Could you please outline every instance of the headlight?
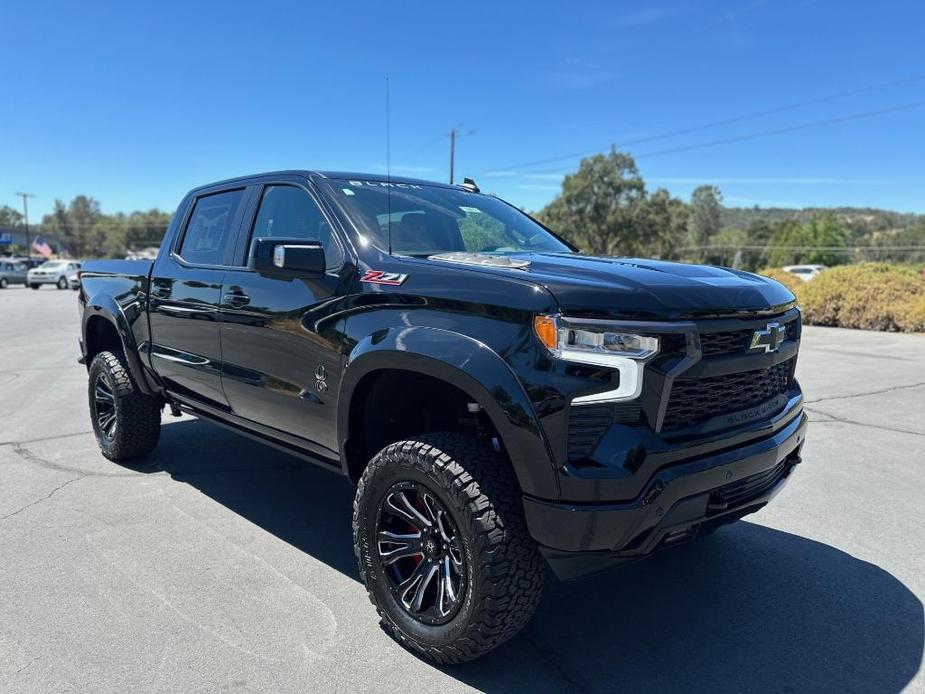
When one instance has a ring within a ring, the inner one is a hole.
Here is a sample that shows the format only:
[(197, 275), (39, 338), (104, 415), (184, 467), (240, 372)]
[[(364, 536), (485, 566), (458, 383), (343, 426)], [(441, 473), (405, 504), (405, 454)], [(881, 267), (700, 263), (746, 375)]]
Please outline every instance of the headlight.
[(534, 318), (534, 330), (541, 343), (557, 358), (568, 361), (612, 368), (619, 372), (619, 381), (616, 389), (573, 398), (572, 403), (612, 402), (637, 398), (641, 392), (645, 361), (657, 354), (659, 347), (659, 338), (626, 331), (606, 321), (568, 318), (559, 316), (541, 315)]
[(646, 336), (617, 329), (609, 322), (583, 319), (571, 319), (558, 316), (541, 315), (536, 317), (534, 321), (535, 332), (542, 343), (557, 357), (565, 360), (604, 366), (612, 365), (614, 357), (638, 360), (645, 360), (655, 355), (660, 347), (658, 337)]

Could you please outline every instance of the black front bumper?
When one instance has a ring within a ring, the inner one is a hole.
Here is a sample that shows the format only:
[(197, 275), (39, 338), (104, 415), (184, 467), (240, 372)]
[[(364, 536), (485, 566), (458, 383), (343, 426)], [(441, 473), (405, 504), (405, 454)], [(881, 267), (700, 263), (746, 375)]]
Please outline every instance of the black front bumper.
[(695, 537), (761, 508), (784, 486), (792, 470), (799, 462), (807, 424), (806, 414), (800, 413), (772, 435), (759, 440), (666, 467), (654, 474), (637, 498), (620, 503), (559, 503), (524, 497), (527, 526), (559, 578), (572, 578), (597, 572)]

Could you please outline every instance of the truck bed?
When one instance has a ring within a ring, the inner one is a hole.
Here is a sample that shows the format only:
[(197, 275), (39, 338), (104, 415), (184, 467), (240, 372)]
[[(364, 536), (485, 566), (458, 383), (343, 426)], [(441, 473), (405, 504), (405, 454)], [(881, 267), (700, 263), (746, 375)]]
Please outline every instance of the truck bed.
[(153, 264), (152, 260), (95, 260), (84, 263), (81, 273), (81, 286), (84, 296), (89, 299), (100, 293), (114, 298), (122, 305), (126, 300), (131, 301), (136, 299), (139, 291), (146, 291), (150, 273)]

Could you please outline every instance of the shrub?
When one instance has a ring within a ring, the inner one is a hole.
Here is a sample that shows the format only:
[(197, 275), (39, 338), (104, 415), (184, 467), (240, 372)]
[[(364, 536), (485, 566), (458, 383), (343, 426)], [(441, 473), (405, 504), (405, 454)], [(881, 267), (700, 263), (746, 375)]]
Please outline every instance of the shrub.
[(801, 288), (799, 297), (806, 323), (819, 325), (889, 331), (914, 330), (925, 298), (925, 281), (911, 271), (884, 263), (865, 263), (857, 265), (836, 267), (827, 270)]
[(759, 271), (759, 274), (775, 280), (781, 283), (797, 296), (804, 288), (806, 283), (791, 273), (781, 269), (773, 268), (768, 268)]
[(909, 332), (925, 332), (925, 294), (911, 298), (900, 305), (897, 312), (897, 321), (900, 329)]

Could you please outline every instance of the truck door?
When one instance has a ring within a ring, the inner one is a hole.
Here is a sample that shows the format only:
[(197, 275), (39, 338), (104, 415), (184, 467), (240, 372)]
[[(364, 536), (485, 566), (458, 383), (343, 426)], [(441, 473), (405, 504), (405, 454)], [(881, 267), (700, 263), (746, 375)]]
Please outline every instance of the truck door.
[(281, 278), (264, 276), (240, 267), (226, 271), (222, 285), (221, 325), (224, 389), (234, 415), (294, 436), (321, 455), (330, 455), (338, 449), (336, 433), (336, 395), (339, 386), (343, 321), (328, 310), (343, 288), (344, 247), (314, 196), (301, 179), (293, 178), (265, 184), (259, 193), (253, 219), (241, 249), (246, 266), (252, 238), (294, 238), (320, 242), (324, 247), (327, 271), (321, 278)]
[(167, 389), (182, 399), (228, 411), (228, 402), (222, 389), (221, 371), (220, 303), (223, 277), (232, 260), (247, 196), (246, 187), (198, 195), (187, 207), (187, 214), (171, 247), (161, 252), (153, 267), (149, 292), (149, 311), (152, 366), (165, 382)]

